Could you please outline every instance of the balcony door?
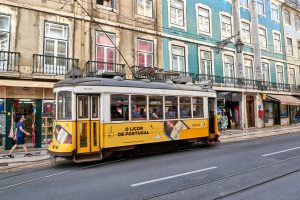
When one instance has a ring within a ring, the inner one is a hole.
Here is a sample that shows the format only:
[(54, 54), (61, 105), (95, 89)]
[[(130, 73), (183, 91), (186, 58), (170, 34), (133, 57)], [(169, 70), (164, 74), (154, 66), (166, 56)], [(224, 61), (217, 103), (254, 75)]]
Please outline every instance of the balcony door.
[(5, 15), (0, 15), (0, 71), (8, 71), (8, 53), (5, 52), (9, 51), (10, 32), (10, 17)]
[(45, 25), (44, 51), (44, 58), (43, 60), (44, 64), (44, 68), (43, 70), (44, 74), (48, 74), (63, 75), (67, 73), (68, 71), (68, 63), (67, 59), (68, 51), (68, 27), (64, 25), (48, 23), (48, 21)]
[(200, 54), (200, 62), (199, 75), (199, 79), (200, 81), (204, 81), (211, 80), (212, 78), (212, 63), (211, 52), (207, 51), (202, 51), (201, 49)]
[(225, 55), (224, 58), (225, 56), (224, 63), (224, 79), (225, 79), (224, 81), (226, 85), (233, 85), (234, 83), (234, 75), (235, 77), (234, 70), (234, 60), (233, 56), (231, 56)]

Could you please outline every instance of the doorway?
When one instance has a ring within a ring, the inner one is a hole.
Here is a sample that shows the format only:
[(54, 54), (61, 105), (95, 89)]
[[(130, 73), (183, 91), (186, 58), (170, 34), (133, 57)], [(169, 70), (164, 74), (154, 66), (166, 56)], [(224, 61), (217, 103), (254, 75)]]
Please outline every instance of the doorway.
[(255, 127), (255, 118), (254, 103), (254, 97), (252, 96), (247, 96), (246, 99), (246, 104), (247, 114), (247, 118), (248, 128), (253, 127)]

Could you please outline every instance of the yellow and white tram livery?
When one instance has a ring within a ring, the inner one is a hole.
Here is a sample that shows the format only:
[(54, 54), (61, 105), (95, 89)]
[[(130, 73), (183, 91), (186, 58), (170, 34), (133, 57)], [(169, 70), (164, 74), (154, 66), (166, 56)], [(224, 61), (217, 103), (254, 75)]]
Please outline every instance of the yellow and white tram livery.
[(154, 143), (166, 144), (164, 142), (174, 142), (183, 141), (187, 142), (206, 141), (206, 142), (217, 141), (219, 136), (217, 124), (216, 111), (216, 94), (213, 90), (197, 85), (191, 83), (185, 84), (177, 84), (170, 82), (157, 82), (117, 79), (84, 77), (84, 78), (69, 79), (58, 82), (54, 87), (54, 91), (56, 95), (56, 115), (55, 130), (53, 134), (53, 139), (48, 149), (50, 153), (53, 157), (62, 157), (73, 158), (75, 162), (85, 157), (90, 158), (102, 159), (111, 152), (137, 148), (137, 146)]

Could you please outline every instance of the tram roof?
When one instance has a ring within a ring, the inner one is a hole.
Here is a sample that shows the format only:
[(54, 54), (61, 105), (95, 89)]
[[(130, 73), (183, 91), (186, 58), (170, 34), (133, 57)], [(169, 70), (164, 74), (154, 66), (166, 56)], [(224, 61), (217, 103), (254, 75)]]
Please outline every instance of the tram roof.
[(164, 82), (147, 82), (139, 80), (117, 80), (108, 78), (92, 77), (82, 77), (84, 78), (67, 79), (60, 81), (54, 85), (54, 88), (64, 87), (85, 86), (103, 86), (124, 87), (141, 88), (158, 89), (179, 90), (197, 91), (208, 92), (215, 92), (214, 90), (207, 88), (205, 88), (200, 85), (177, 84), (175, 83), (172, 84)]

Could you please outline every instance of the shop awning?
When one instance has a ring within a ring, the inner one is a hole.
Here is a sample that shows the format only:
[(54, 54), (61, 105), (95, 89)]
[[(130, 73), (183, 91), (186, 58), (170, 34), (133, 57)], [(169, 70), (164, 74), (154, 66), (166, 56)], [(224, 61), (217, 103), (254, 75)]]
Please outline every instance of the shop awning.
[(4, 79), (0, 80), (0, 86), (13, 87), (27, 87), (44, 88), (53, 88), (53, 87), (55, 83), (51, 82), (32, 81), (28, 80), (2, 80)]
[(300, 105), (300, 99), (297, 98), (293, 96), (287, 95), (268, 95), (268, 97), (270, 97), (274, 99), (276, 99), (282, 103), (280, 104), (293, 105)]

